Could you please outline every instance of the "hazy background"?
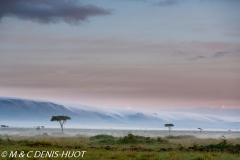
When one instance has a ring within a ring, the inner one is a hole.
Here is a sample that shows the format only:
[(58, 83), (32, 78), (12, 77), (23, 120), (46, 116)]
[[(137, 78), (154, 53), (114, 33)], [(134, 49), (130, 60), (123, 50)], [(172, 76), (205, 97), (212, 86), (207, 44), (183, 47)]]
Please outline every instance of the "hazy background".
[[(48, 136), (55, 137), (73, 136), (80, 137), (88, 137), (103, 134), (111, 135), (115, 137), (120, 137), (127, 136), (130, 132), (135, 135), (143, 136), (148, 137), (164, 137), (169, 135), (168, 130), (133, 130), (135, 129), (128, 130), (124, 130), (102, 129), (73, 129), (65, 128), (64, 133), (64, 134), (61, 133), (61, 129), (51, 128), (45, 128), (41, 130), (37, 130), (34, 128), (7, 128), (9, 129), (0, 130), (0, 135), (1, 133), (2, 137), (6, 136), (12, 136), (10, 137), (19, 136), (29, 136), (44, 137)], [(199, 138), (217, 138), (215, 139), (223, 138), (223, 136), (227, 139), (239, 139), (239, 132), (217, 131), (204, 131), (200, 133), (199, 131), (185, 131), (173, 130), (170, 134), (175, 136), (184, 135), (190, 135)]]
[(34, 0), (30, 1), (24, 0), (1, 0), (0, 5), (0, 96), (47, 100), (55, 102), (67, 102), (114, 108), (139, 109), (160, 109), (204, 107), (211, 108), (240, 108), (240, 1), (234, 0), (181, 0), (78, 0), (71, 0), (65, 1), (61, 0), (41, 1)]

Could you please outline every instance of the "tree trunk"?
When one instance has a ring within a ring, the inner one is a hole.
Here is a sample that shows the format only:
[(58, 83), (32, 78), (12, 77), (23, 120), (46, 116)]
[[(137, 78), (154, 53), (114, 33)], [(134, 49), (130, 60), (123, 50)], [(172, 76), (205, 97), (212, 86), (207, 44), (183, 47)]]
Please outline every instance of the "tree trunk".
[(61, 124), (62, 134), (63, 132), (63, 124)]

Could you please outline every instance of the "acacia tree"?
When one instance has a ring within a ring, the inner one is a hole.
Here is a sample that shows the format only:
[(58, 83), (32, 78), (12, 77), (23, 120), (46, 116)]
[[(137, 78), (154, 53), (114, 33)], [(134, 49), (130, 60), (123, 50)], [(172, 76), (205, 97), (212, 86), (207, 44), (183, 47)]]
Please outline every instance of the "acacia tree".
[(61, 115), (57, 116), (52, 116), (51, 121), (57, 121), (61, 124), (60, 125), (63, 133), (63, 124), (65, 124), (67, 120), (70, 120), (71, 118), (72, 117)]
[(170, 132), (171, 128), (175, 125), (171, 124), (166, 124), (163, 126), (168, 127), (169, 131), (169, 136), (170, 134)]
[(200, 134), (201, 133), (203, 129), (201, 128), (197, 128), (200, 130)]

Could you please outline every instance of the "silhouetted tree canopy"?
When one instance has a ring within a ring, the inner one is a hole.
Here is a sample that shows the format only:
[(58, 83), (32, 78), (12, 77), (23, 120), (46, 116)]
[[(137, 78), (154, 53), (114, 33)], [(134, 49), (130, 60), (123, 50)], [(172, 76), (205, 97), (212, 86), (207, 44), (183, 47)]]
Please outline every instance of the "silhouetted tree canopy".
[(169, 131), (169, 135), (170, 135), (170, 131), (171, 129), (174, 125), (170, 123), (171, 124), (166, 124), (163, 126), (168, 127)]
[(61, 115), (57, 116), (52, 116), (51, 121), (57, 121), (61, 124), (60, 125), (63, 133), (63, 124), (65, 124), (67, 120), (70, 120), (71, 118), (72, 117)]
[(168, 127), (173, 127), (175, 125), (171, 124), (166, 124), (163, 126)]

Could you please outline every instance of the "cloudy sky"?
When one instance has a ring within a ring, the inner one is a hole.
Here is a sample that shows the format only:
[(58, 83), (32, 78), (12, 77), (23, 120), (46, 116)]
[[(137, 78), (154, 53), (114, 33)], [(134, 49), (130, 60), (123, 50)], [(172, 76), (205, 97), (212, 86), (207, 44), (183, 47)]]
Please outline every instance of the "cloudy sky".
[(0, 0), (0, 96), (47, 100), (57, 102), (66, 102), (91, 105), (95, 106), (129, 108), (147, 108), (160, 109), (164, 108), (219, 107), (230, 107), (240, 108), (240, 1), (235, 0), (97, 0)]

